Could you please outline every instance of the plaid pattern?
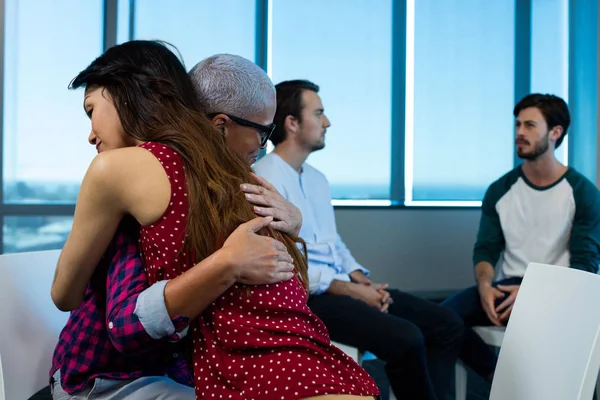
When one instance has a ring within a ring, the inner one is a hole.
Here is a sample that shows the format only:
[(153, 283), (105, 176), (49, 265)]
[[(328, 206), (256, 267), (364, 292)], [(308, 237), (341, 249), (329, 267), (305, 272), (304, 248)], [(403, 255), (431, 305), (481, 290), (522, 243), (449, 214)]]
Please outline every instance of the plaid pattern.
[[(148, 285), (137, 245), (137, 233), (139, 225), (135, 226), (131, 221), (124, 220), (102, 260), (97, 267), (86, 291), (84, 299), (80, 307), (72, 312), (66, 326), (61, 333), (54, 355), (50, 378), (60, 368), (61, 385), (66, 392), (71, 394), (87, 388), (95, 378), (122, 379), (136, 379), (143, 376), (159, 376), (168, 375), (177, 382), (193, 386), (193, 377), (181, 355), (181, 350), (189, 339), (185, 338), (180, 341), (177, 333), (159, 340), (150, 337), (137, 317), (134, 313), (138, 296)], [(189, 320), (184, 317), (177, 317), (172, 320), (177, 332), (182, 330)]]

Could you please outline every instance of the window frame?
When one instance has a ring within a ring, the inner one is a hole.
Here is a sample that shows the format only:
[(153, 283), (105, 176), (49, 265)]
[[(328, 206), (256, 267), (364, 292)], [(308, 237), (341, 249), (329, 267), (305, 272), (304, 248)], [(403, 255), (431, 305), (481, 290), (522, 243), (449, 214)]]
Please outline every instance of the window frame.
[[(9, 204), (5, 203), (4, 196), (4, 125), (0, 123), (0, 223), (2, 227), (0, 230), (0, 254), (4, 254), (4, 235), (5, 217), (61, 216), (70, 217), (74, 216), (75, 204)], [(116, 44), (117, 24), (117, 0), (104, 0), (103, 5), (103, 51)], [(0, 44), (0, 122), (4, 121), (4, 81), (5, 73), (4, 69), (5, 49), (5, 41), (6, 5), (4, 0), (0, 0)]]
[[(414, 42), (410, 44), (411, 36), (411, 23), (414, 30), (414, 0), (394, 0), (392, 12), (392, 78), (391, 165), (390, 200), (332, 200), (333, 206), (349, 208), (437, 208), (480, 207), (481, 202), (439, 201), (411, 201), (410, 196), (406, 196), (407, 185), (412, 177), (408, 176), (410, 156), (406, 158), (407, 140), (406, 121), (412, 106), (406, 103), (407, 93), (414, 89), (407, 82), (414, 66), (407, 65), (407, 54), (414, 50)], [(588, 146), (591, 135), (595, 141), (599, 121), (589, 121), (591, 110), (598, 110), (598, 85), (585, 85), (578, 82), (572, 73), (569, 77), (569, 96), (574, 128), (580, 131), (566, 137), (570, 163), (594, 180), (597, 163), (596, 146)], [(598, 40), (585, 44), (581, 39), (591, 31), (598, 32), (598, 5), (593, 1), (569, 0), (569, 70), (574, 71), (574, 66), (585, 69), (587, 75), (598, 79)], [(532, 0), (514, 0), (516, 4), (515, 57), (520, 61), (515, 63), (515, 102), (529, 92), (531, 83), (531, 34)], [(0, 222), (4, 228), (4, 217), (13, 216), (73, 216), (75, 204), (4, 204), (3, 147), (4, 143), (3, 124), (0, 124)], [(274, 0), (256, 0), (255, 62), (269, 73), (271, 69), (272, 39), (272, 8)], [(117, 43), (119, 0), (103, 0), (103, 50), (107, 49)], [(0, 0), (0, 74), (0, 121), (4, 121), (4, 81), (5, 33), (3, 28), (5, 24), (5, 0)], [(128, 35), (131, 40), (134, 29), (135, 0), (128, 0)], [(0, 254), (4, 252), (4, 229), (0, 233)], [(579, 110), (578, 105), (591, 102), (592, 106)], [(514, 166), (521, 164), (515, 149)], [(583, 126), (587, 132), (582, 132), (577, 126)], [(591, 124), (596, 129), (589, 129)]]

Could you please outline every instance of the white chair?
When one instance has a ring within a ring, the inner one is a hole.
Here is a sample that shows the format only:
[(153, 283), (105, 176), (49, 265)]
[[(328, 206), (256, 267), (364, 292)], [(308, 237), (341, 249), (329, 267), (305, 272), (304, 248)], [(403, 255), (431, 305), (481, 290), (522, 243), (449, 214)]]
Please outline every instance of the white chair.
[[(368, 359), (375, 359), (376, 357), (372, 354), (368, 352), (362, 353), (357, 348), (347, 345), (342, 344), (338, 342), (331, 341), (331, 344), (337, 347), (359, 364), (362, 364), (363, 356), (365, 356), (365, 361)], [(397, 400), (392, 391), (390, 387), (390, 395), (389, 400)]]
[(50, 290), (60, 250), (0, 255), (0, 272), (3, 276), (0, 280), (0, 400), (25, 400), (48, 384), (52, 355), (60, 332), (68, 318), (68, 313), (60, 312), (54, 305), (50, 296)]
[[(505, 331), (505, 327), (487, 326), (477, 326), (472, 328), (483, 340), (487, 344), (494, 347), (500, 348), (502, 343)], [(468, 374), (466, 368), (462, 362), (458, 361), (455, 368), (455, 400), (466, 400), (467, 396), (467, 380)]]
[(598, 341), (600, 330), (600, 276), (569, 268), (529, 263), (504, 336), (492, 385), (490, 400), (588, 400), (592, 398), (600, 364), (600, 348)]

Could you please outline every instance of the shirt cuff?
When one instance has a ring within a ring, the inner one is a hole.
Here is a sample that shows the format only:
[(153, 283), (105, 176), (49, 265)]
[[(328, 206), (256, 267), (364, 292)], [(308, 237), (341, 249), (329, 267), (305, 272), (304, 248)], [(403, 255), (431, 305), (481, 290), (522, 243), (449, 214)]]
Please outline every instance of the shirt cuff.
[(338, 280), (348, 282), (352, 281), (351, 280), (349, 275), (345, 273), (335, 273), (332, 269), (324, 268), (320, 272), (317, 283), (309, 288), (311, 294), (316, 295), (322, 294), (328, 290), (333, 280)]
[[(149, 336), (156, 340), (162, 339), (170, 336), (175, 335), (174, 339), (179, 340), (186, 336), (188, 331), (188, 325), (187, 327), (188, 318), (179, 316), (171, 319), (166, 308), (164, 293), (164, 289), (169, 280), (164, 280), (154, 284), (139, 294), (134, 312), (137, 317)], [(178, 330), (175, 325), (179, 327), (185, 323), (186, 326)]]
[[(335, 280), (350, 282), (351, 280), (349, 274), (344, 273), (342, 274), (337, 274), (333, 275), (332, 281)], [(331, 282), (330, 283), (331, 285)]]
[(370, 271), (362, 266), (357, 264), (358, 265), (353, 266), (348, 273), (349, 274), (356, 271), (362, 271), (364, 275), (368, 276), (370, 275)]

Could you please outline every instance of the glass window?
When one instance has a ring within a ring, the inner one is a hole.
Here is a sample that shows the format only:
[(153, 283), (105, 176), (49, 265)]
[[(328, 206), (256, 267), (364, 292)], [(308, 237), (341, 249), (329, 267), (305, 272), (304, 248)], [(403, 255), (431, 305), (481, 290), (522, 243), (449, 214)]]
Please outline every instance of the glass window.
[(311, 155), (307, 161), (323, 172), (331, 182), (333, 199), (389, 199), (390, 191), (391, 147), (391, 76), (392, 0), (353, 0), (350, 5), (347, 0), (275, 0), (272, 4), (272, 34), (271, 75), (275, 83), (292, 79), (308, 79), (319, 85), (325, 111), (332, 124), (326, 133), (327, 148)]
[(488, 185), (513, 167), (514, 141), (514, 121), (512, 114), (514, 103), (515, 1), (464, 1), (408, 0), (407, 16), (406, 176), (405, 180), (407, 204), (420, 200), (481, 200)]
[(159, 0), (145, 0), (135, 2), (134, 25), (134, 39), (157, 39), (166, 41), (178, 48), (188, 69), (206, 57), (219, 53), (227, 53), (236, 54), (254, 61), (255, 55), (255, 48), (256, 0), (177, 0), (176, 2)]
[(102, 0), (63, 0), (59, 1), (5, 0), (5, 23), (3, 153), (3, 179), (4, 201), (8, 203), (39, 203), (74, 202), (83, 176), (96, 150), (86, 142), (91, 124), (82, 109), (83, 91), (69, 91), (67, 87), (72, 78), (102, 52), (103, 30), (102, 26), (103, 4)]
[(118, 0), (117, 7), (117, 43), (121, 43), (125, 42), (129, 40), (130, 30), (130, 22), (131, 14), (130, 12), (132, 3), (131, 0)]
[[(531, 92), (546, 93), (554, 94), (563, 98), (568, 104), (568, 93), (569, 87), (568, 83), (569, 39), (568, 25), (569, 13), (569, 0), (532, 0), (532, 16), (531, 71)], [(557, 158), (564, 163), (568, 163), (568, 140), (564, 140), (562, 144), (556, 151)]]
[(10, 253), (45, 250), (58, 249), (62, 248), (70, 232), (74, 218), (67, 216), (4, 216), (3, 233), (3, 239), (4, 253)]

